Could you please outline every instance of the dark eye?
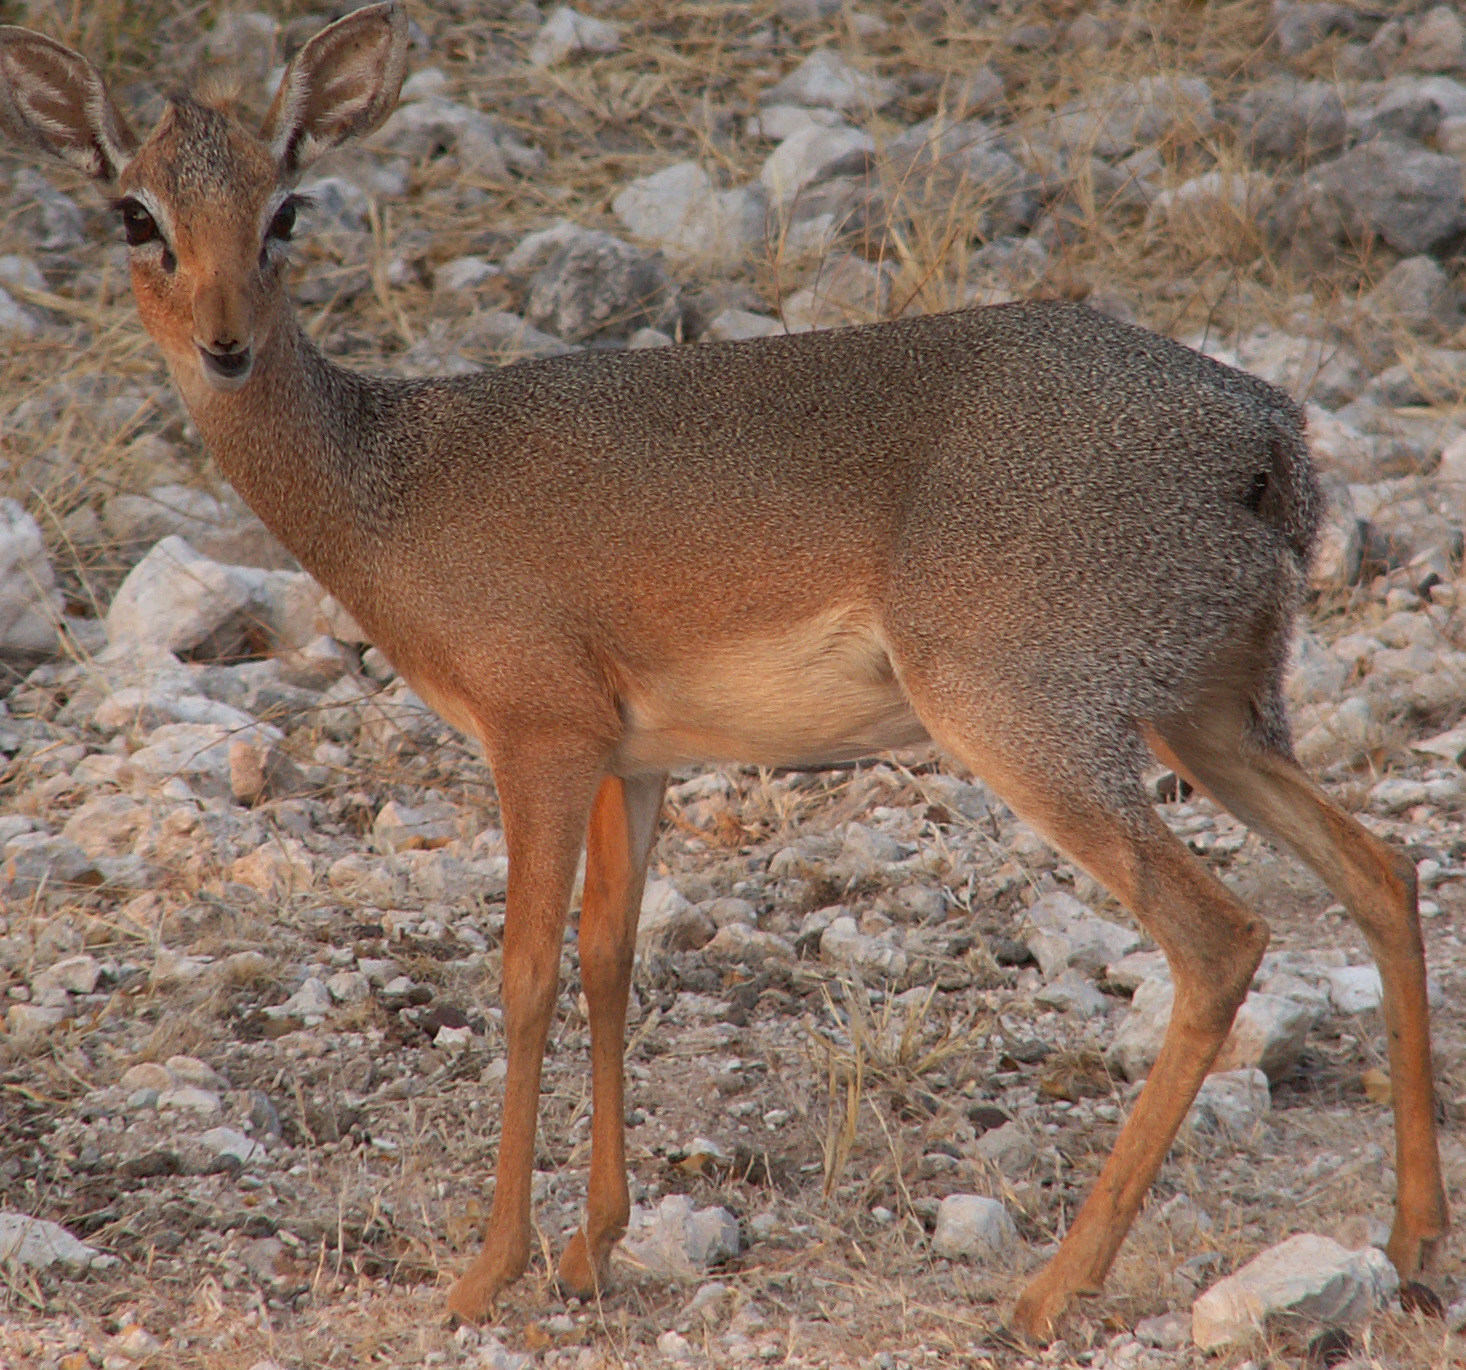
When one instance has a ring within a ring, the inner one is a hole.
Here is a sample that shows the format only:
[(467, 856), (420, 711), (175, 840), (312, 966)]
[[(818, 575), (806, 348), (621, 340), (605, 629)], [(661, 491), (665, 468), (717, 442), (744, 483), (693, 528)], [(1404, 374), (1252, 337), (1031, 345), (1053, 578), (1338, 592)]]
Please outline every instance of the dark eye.
[(127, 243), (131, 246), (139, 246), (159, 239), (160, 235), (156, 222), (150, 213), (138, 201), (129, 199), (123, 201), (119, 207)]
[(297, 211), (297, 202), (293, 199), (287, 199), (277, 210), (268, 227), (266, 237), (270, 239), (289, 241), (296, 225)]

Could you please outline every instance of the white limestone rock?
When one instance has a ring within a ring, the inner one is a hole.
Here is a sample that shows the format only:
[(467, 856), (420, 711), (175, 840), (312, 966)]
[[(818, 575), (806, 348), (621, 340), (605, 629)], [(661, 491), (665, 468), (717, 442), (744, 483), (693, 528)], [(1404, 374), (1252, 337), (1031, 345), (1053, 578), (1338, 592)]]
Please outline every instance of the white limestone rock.
[(1313, 1234), (1299, 1234), (1268, 1250), (1202, 1294), (1192, 1306), (1194, 1344), (1206, 1351), (1245, 1341), (1263, 1332), (1268, 1318), (1282, 1314), (1329, 1326), (1358, 1325), (1387, 1304), (1399, 1288), (1399, 1277), (1385, 1253), (1374, 1246), (1352, 1251), (1327, 1238)]
[(0, 498), (0, 651), (52, 652), (58, 644), (57, 625), (61, 622), (63, 603), (38, 525), (17, 500)]
[(654, 1209), (636, 1205), (632, 1210), (626, 1234), (619, 1248), (621, 1254), (651, 1274), (664, 1278), (689, 1279), (698, 1277), (714, 1265), (737, 1255), (743, 1246), (739, 1224), (730, 1212), (720, 1207), (697, 1209), (687, 1195), (668, 1195)]
[(939, 1208), (932, 1243), (933, 1251), (939, 1256), (982, 1263), (1007, 1259), (1020, 1243), (1017, 1228), (1004, 1205), (999, 1201), (985, 1196), (954, 1194), (943, 1199)]

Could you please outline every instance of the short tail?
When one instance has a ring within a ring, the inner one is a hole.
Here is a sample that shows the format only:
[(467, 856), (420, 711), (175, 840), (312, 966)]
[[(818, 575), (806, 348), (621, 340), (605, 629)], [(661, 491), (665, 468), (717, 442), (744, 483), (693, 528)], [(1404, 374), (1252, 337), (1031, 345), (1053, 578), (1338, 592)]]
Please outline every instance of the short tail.
[(1278, 409), (1269, 415), (1265, 440), (1268, 463), (1254, 475), (1247, 504), (1259, 517), (1282, 535), (1305, 577), (1311, 564), (1324, 508), (1324, 499), (1307, 445), (1302, 417), (1291, 405), (1287, 410)]

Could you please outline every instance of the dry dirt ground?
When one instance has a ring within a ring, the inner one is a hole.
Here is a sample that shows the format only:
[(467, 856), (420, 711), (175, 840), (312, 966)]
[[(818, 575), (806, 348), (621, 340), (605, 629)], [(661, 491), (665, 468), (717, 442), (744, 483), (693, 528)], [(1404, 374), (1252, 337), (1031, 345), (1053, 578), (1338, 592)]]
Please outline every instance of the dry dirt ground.
[[(1131, 1086), (1108, 1075), (1101, 1054), (1126, 1009), (1122, 995), (1094, 1019), (1045, 1007), (1020, 944), (1025, 909), (1041, 893), (1067, 890), (1119, 923), (1128, 917), (994, 804), (974, 818), (954, 807), (946, 762), (918, 753), (823, 773), (679, 775), (652, 866), (692, 904), (739, 897), (796, 952), (719, 964), (699, 951), (650, 950), (638, 962), (628, 1053), (629, 1154), (639, 1203), (680, 1192), (737, 1217), (744, 1249), (713, 1272), (682, 1282), (623, 1263), (598, 1305), (566, 1304), (547, 1274), (583, 1203), (588, 1147), (587, 1038), (572, 928), (545, 1075), (536, 1217), (540, 1253), (489, 1329), (504, 1349), (444, 1320), (444, 1290), (475, 1249), (492, 1181), (503, 1057), (497, 1001), (503, 889), (408, 879), (373, 848), (373, 821), (386, 801), (453, 805), (464, 859), (500, 856), (492, 779), (470, 748), (445, 730), (346, 736), (306, 714), (292, 725), (291, 750), (326, 770), (315, 791), (217, 819), (207, 808), (149, 839), (154, 880), (143, 890), (37, 894), (5, 903), (0, 934), (19, 940), (0, 984), (19, 1003), (37, 969), (63, 955), (91, 953), (106, 973), (58, 1033), (0, 1037), (0, 1207), (57, 1221), (120, 1262), (82, 1277), (8, 1267), (0, 1294), (0, 1365), (28, 1368), (457, 1365), (670, 1365), (677, 1331), (692, 1362), (827, 1366), (1199, 1365), (1200, 1352), (1144, 1349), (1126, 1335), (1141, 1318), (1188, 1306), (1209, 1281), (1298, 1230), (1377, 1242), (1393, 1198), (1391, 1119), (1377, 1081), (1386, 1064), (1379, 1015), (1324, 1015), (1259, 1126), (1240, 1139), (1191, 1132), (1178, 1141), (1106, 1286), (1043, 1355), (1010, 1346), (1000, 1329), (1011, 1300), (1064, 1232), (1116, 1134)], [(696, 156), (734, 185), (754, 175), (770, 147), (743, 132), (761, 91), (822, 43), (901, 83), (900, 97), (866, 124), (885, 138), (933, 112), (962, 75), (986, 60), (1001, 74), (1012, 121), (1049, 112), (1103, 78), (1193, 71), (1235, 96), (1273, 69), (1264, 4), (1136, 4), (1103, 11), (1113, 36), (1102, 50), (1063, 41), (1082, 6), (864, 3), (791, 24), (775, 5), (632, 0), (598, 9), (624, 28), (619, 52), (542, 71), (524, 60), (547, 7), (455, 0), (407, 6), (418, 28), (413, 65), (441, 68), (451, 97), (499, 115), (546, 158), (541, 172), (477, 181), (446, 157), (412, 166), (406, 193), (372, 204), (367, 288), (317, 294), (305, 313), (323, 347), (358, 366), (386, 365), (475, 305), (516, 308), (513, 286), (490, 281), (468, 302), (432, 289), (433, 267), (470, 252), (498, 261), (523, 234), (563, 215), (618, 232), (610, 196), (630, 178)], [(0, 355), (0, 474), (40, 520), (74, 615), (99, 615), (140, 549), (110, 541), (76, 512), (171, 479), (217, 493), (215, 479), (126, 298), (111, 222), (87, 189), (50, 173), (85, 208), (87, 239), (23, 298), (51, 330)], [(1142, 235), (1134, 208), (1081, 192), (1032, 292), (1093, 299), (1176, 336), (1246, 329), (1357, 294), (1393, 259), (1347, 254), (1307, 282), (1289, 274), (1241, 219), (1194, 233)], [(1466, 1175), (1466, 1011), (1462, 1010), (1466, 824), (1449, 801), (1366, 821), (1444, 871), (1425, 924), (1429, 963), (1444, 995), (1434, 1025), (1447, 1188), (1459, 1208)], [(140, 112), (171, 82), (229, 62), (206, 46), (216, 8), (172, 0), (59, 0), (0, 9), (86, 47)], [(1267, 913), (1278, 948), (1367, 955), (1324, 889), (1201, 802), (1162, 806), (1206, 860)], [(35, 724), (0, 780), (0, 809), (61, 825), (91, 793), (70, 775), (90, 746), (53, 675), (7, 678), (9, 727)], [(950, 203), (863, 247), (897, 271), (888, 309), (945, 307), (971, 295), (966, 260), (982, 246)], [(198, 1119), (129, 1104), (123, 1071), (179, 1055), (206, 1062), (221, 1121), (265, 1139), (268, 1166), (210, 1166), (189, 1150)], [(996, 1269), (935, 1258), (928, 1239), (937, 1199), (956, 1191), (999, 1196), (1019, 1223), (1020, 1252)], [(1363, 1366), (1445, 1366), (1466, 1362), (1466, 1344), (1442, 1322), (1394, 1309), (1375, 1318), (1352, 1352)], [(301, 985), (365, 961), (389, 960), (418, 987), (408, 1004), (379, 992), (310, 1023), (263, 1014)], [(799, 936), (806, 914), (843, 904), (870, 935), (901, 930), (902, 974), (854, 976)], [(1325, 777), (1342, 802), (1360, 809), (1381, 775), (1422, 773), (1405, 743), (1457, 721), (1453, 705), (1387, 730)], [(770, 312), (812, 269), (768, 253), (749, 266), (680, 277), (707, 316), (728, 305)], [(360, 851), (382, 878), (261, 892), (229, 875), (244, 852), (298, 842), (317, 873)], [(1400, 579), (1321, 594), (1310, 613), (1326, 639), (1384, 621)], [(264, 103), (264, 73), (330, 12), (292, 1), (270, 6), (276, 50), (241, 89), (246, 107)], [(901, 860), (851, 870), (838, 860), (850, 821), (903, 843)], [(1311, 1328), (1221, 1355), (1216, 1364), (1303, 1365)], [(979, 1159), (972, 1144), (1003, 1115), (1021, 1123), (1030, 1150), (1005, 1169)], [(1236, 156), (1223, 137), (1163, 152), (1169, 181)], [(23, 400), (58, 381), (70, 388), (42, 433), (7, 421)], [(1465, 1275), (1459, 1242), (1446, 1241), (1432, 1284), (1450, 1305)], [(303, 278), (350, 270), (307, 241), (300, 249)], [(145, 403), (128, 418), (104, 402), (120, 385)], [(1326, 79), (1344, 38), (1309, 59)], [(434, 1040), (455, 1023), (471, 1027), (466, 1044)]]

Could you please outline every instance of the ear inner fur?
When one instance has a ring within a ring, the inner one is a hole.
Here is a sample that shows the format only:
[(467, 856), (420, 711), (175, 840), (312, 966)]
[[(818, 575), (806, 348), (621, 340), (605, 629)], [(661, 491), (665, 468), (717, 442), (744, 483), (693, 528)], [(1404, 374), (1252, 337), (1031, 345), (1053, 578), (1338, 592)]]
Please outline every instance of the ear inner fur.
[[(99, 73), (84, 57), (44, 36), (14, 26), (0, 26), (0, 132), (23, 146), (65, 162), (94, 179), (115, 183), (138, 146), (137, 138), (113, 102)], [(31, 79), (22, 83), (16, 79), (22, 67)]]

